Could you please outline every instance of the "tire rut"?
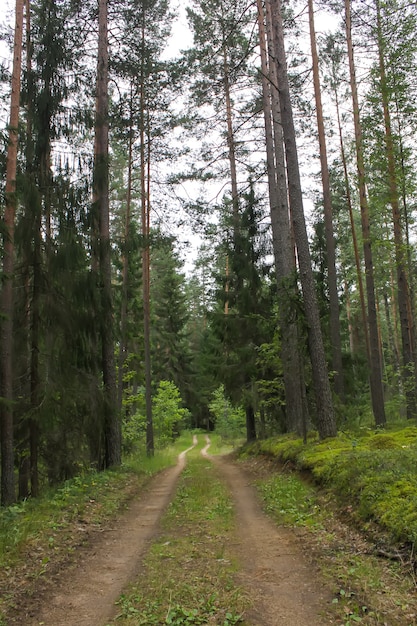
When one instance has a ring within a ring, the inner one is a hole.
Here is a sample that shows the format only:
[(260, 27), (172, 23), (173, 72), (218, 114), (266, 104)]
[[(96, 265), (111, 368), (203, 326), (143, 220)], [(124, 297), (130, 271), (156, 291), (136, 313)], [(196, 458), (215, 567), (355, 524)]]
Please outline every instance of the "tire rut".
[(233, 462), (224, 457), (209, 456), (209, 440), (202, 453), (212, 461), (219, 470), (229, 488), (235, 505), (236, 521), (236, 537), (233, 549), (237, 556), (240, 568), (238, 579), (253, 600), (253, 608), (245, 614), (245, 622), (254, 626), (321, 626), (326, 623), (325, 612), (331, 601), (331, 595), (318, 579), (313, 567), (306, 559), (295, 535), (289, 530), (275, 525), (262, 510), (255, 491), (247, 475)]
[(128, 584), (134, 579), (140, 568), (142, 560), (152, 539), (158, 533), (160, 520), (172, 497), (179, 477), (185, 466), (187, 452), (198, 443), (194, 437), (193, 445), (179, 455), (177, 464), (152, 478), (144, 492), (131, 502), (126, 513), (114, 522), (113, 526), (104, 531), (100, 541), (94, 546), (85, 548), (81, 558), (77, 560), (77, 566), (64, 571), (50, 596), (42, 598), (42, 609), (28, 612), (24, 621), (14, 622), (27, 626), (102, 626), (117, 614), (116, 602)]

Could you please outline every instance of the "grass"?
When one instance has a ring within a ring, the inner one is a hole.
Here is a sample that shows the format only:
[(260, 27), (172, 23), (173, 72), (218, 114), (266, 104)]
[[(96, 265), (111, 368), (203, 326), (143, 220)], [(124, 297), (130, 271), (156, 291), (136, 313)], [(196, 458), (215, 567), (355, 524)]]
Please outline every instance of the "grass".
[(58, 531), (62, 531), (76, 518), (87, 519), (98, 525), (113, 516), (120, 510), (135, 490), (151, 476), (165, 467), (175, 464), (177, 455), (191, 441), (188, 433), (171, 447), (150, 458), (144, 454), (128, 459), (121, 468), (99, 472), (87, 472), (67, 481), (57, 488), (48, 490), (41, 498), (30, 499), (0, 510), (0, 568), (12, 567), (19, 560), (23, 551), (33, 542), (51, 545)]
[(6, 619), (2, 616), (14, 602), (14, 581), (20, 576), (25, 578), (29, 593), (30, 586), (54, 567), (58, 568), (60, 563), (66, 563), (77, 546), (85, 540), (86, 529), (99, 528), (109, 520), (117, 515), (152, 475), (169, 466), (175, 464), (178, 454), (192, 443), (192, 434), (186, 433), (170, 447), (162, 451), (158, 451), (153, 458), (148, 458), (144, 452), (126, 460), (122, 467), (102, 472), (87, 472), (67, 481), (55, 489), (50, 489), (37, 499), (30, 499), (0, 510), (0, 586), (3, 590), (0, 602), (0, 625)]
[(377, 525), (387, 536), (391, 543), (413, 546), (417, 539), (417, 427), (408, 426), (384, 432), (365, 429), (361, 431), (341, 433), (338, 437), (320, 442), (312, 436), (305, 446), (301, 440), (290, 436), (274, 438), (259, 442), (246, 448), (244, 454), (264, 454), (290, 464), (298, 470), (307, 470), (318, 484), (324, 486), (334, 494), (341, 506), (350, 507), (352, 514), (361, 525)]
[[(235, 582), (236, 568), (228, 548), (233, 530), (233, 511), (230, 497), (224, 485), (218, 478), (211, 462), (199, 456), (203, 442), (201, 437), (201, 444), (187, 456), (187, 466), (181, 477), (176, 494), (163, 520), (161, 536), (152, 546), (145, 560), (143, 573), (118, 603), (120, 611), (113, 623), (121, 625), (150, 626), (154, 624), (209, 624), (225, 626), (243, 623), (241, 618), (248, 601)], [(213, 449), (218, 445), (213, 437)]]
[[(336, 438), (320, 442), (311, 436), (306, 446), (300, 440), (287, 436), (271, 439), (243, 448), (242, 459), (266, 457), (281, 461), (271, 476), (271, 464), (257, 484), (266, 509), (278, 523), (297, 528), (308, 551), (308, 555), (319, 568), (334, 593), (334, 607), (338, 625), (349, 626), (356, 623), (377, 625), (410, 626), (417, 623), (416, 579), (412, 565), (417, 518), (416, 502), (417, 428), (408, 426), (379, 433), (368, 429), (361, 432), (343, 433)], [(381, 558), (378, 554), (397, 555), (399, 559)], [(305, 481), (307, 469), (313, 480)]]

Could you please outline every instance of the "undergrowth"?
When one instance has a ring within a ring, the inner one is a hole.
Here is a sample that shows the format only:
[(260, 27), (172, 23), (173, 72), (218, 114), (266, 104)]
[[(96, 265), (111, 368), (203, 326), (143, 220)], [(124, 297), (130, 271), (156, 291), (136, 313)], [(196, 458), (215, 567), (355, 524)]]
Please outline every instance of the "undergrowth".
[(366, 430), (352, 433), (346, 432), (333, 439), (327, 439), (320, 442), (312, 435), (305, 446), (300, 439), (289, 436), (279, 437), (257, 442), (243, 449), (243, 455), (264, 454), (290, 464), (297, 469), (309, 471), (316, 482), (330, 490), (338, 500), (339, 504), (348, 508), (354, 517), (363, 525), (371, 522), (379, 526), (391, 542), (413, 546), (417, 539), (417, 428), (409, 426), (404, 428), (385, 432)]

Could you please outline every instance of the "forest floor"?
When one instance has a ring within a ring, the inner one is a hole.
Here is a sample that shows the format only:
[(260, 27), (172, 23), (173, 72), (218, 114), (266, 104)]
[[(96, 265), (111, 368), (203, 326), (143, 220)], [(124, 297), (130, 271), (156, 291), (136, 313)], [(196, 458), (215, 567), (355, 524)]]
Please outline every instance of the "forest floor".
[[(152, 541), (161, 533), (160, 524), (163, 515), (174, 496), (178, 480), (186, 464), (186, 455), (191, 448), (180, 455), (177, 465), (154, 476), (147, 485), (132, 497), (126, 509), (117, 519), (98, 529), (89, 526), (88, 519), (78, 520), (69, 538), (68, 558), (54, 567), (47, 568), (36, 580), (29, 570), (14, 574), (13, 583), (15, 587), (14, 606), (8, 616), (7, 626), (103, 626), (116, 617), (118, 612), (116, 602), (127, 587), (138, 576)], [(254, 479), (271, 470), (256, 460), (237, 463), (230, 457), (209, 457), (208, 446), (201, 451), (214, 465), (216, 470), (230, 491), (234, 505), (235, 520), (233, 534), (228, 547), (237, 563), (236, 582), (250, 598), (242, 623), (253, 626), (312, 626), (353, 624), (356, 620), (348, 615), (342, 619), (334, 612), (335, 590), (333, 583), (323, 578), (315, 564), (321, 557), (320, 550), (328, 550), (328, 546), (313, 545), (307, 535), (277, 525), (263, 512), (253, 484)], [(334, 531), (339, 549), (351, 550), (360, 540), (352, 531), (339, 525)], [(401, 618), (401, 610), (398, 615), (372, 622), (390, 626), (416, 624), (415, 615), (409, 612)], [(195, 623), (190, 621), (174, 623)]]

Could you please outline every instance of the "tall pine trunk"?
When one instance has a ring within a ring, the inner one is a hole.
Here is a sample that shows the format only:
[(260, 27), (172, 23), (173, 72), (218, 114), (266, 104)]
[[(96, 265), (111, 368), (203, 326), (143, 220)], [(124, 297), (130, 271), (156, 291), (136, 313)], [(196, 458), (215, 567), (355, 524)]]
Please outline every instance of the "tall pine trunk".
[[(273, 249), (277, 282), (281, 336), (281, 357), (283, 364), (283, 371), (286, 405), (286, 426), (288, 431), (294, 431), (301, 435), (305, 435), (307, 428), (307, 420), (304, 413), (302, 388), (304, 380), (298, 337), (297, 319), (288, 309), (288, 302), (294, 299), (296, 294), (294, 253), (291, 242), (290, 226), (282, 133), (279, 116), (279, 105), (273, 114), (272, 98), (277, 103), (278, 93), (276, 87), (276, 82), (270, 74), (262, 0), (257, 0), (261, 61), (263, 103), (265, 126), (267, 168)], [(278, 186), (278, 168), (281, 182)]]
[(24, 0), (16, 0), (11, 102), (10, 106), (9, 141), (7, 151), (4, 226), (3, 286), (1, 294), (1, 312), (2, 316), (1, 325), (1, 394), (2, 398), (0, 423), (1, 455), (1, 502), (4, 506), (15, 502), (13, 415), (13, 301), (14, 267), (14, 236), (16, 204), (16, 190), (18, 131), (20, 101)]
[(308, 332), (309, 347), (315, 393), (317, 413), (316, 424), (320, 438), (335, 436), (337, 432), (333, 408), (330, 385), (324, 349), (318, 306), (311, 261), (304, 211), (294, 123), (289, 87), (284, 41), (283, 23), (280, 0), (271, 0), (275, 60), (277, 72), (281, 117), (286, 156), (289, 196), (294, 233), (296, 245)]
[(379, 61), (380, 87), (383, 110), (385, 152), (388, 165), (388, 178), (389, 200), (391, 205), (393, 226), (397, 279), (398, 305), (402, 344), (403, 368), (403, 378), (406, 396), (407, 416), (410, 419), (417, 417), (416, 394), (416, 369), (414, 323), (409, 283), (407, 273), (407, 263), (406, 250), (404, 245), (396, 167), (390, 110), (389, 111), (388, 91), (381, 19), (381, 10), (380, 1), (376, 0), (378, 49)]
[(128, 172), (126, 196), (126, 209), (124, 231), (124, 247), (122, 255), (122, 290), (121, 301), (120, 324), (120, 340), (118, 366), (118, 410), (122, 412), (124, 382), (123, 379), (127, 353), (127, 328), (128, 306), (129, 265), (130, 225), (132, 190), (133, 156), (133, 144), (134, 140), (133, 119), (132, 104), (133, 96), (131, 92), (131, 99), (130, 103), (131, 107), (130, 118), (129, 138), (128, 159)]
[(117, 400), (116, 377), (114, 359), (113, 316), (112, 307), (110, 226), (109, 221), (109, 142), (108, 135), (109, 131), (108, 112), (108, 20), (107, 0), (99, 0), (99, 27), (96, 106), (95, 137), (94, 190), (97, 209), (99, 228), (99, 267), (101, 296), (100, 307), (100, 322), (102, 357), (102, 370), (104, 390), (104, 413), (105, 461), (107, 466), (119, 465), (121, 461), (121, 428), (117, 408)]
[(350, 74), (350, 80), (354, 119), (357, 166), (360, 201), (365, 269), (367, 298), (370, 352), (370, 361), (369, 365), (372, 406), (376, 426), (384, 426), (386, 422), (382, 377), (382, 366), (378, 332), (378, 324), (375, 291), (372, 247), (371, 241), (369, 209), (366, 188), (363, 148), (362, 132), (359, 113), (359, 105), (357, 89), (353, 47), (351, 32), (351, 11), (350, 0), (345, 0), (345, 18)]
[[(151, 356), (150, 319), (150, 204), (149, 171), (146, 167), (146, 155), (145, 144), (146, 140), (145, 113), (146, 100), (145, 95), (145, 71), (143, 58), (141, 70), (141, 90), (140, 143), (141, 179), (141, 207), (142, 229), (142, 271), (143, 293), (144, 337), (145, 386), (146, 420), (146, 448), (148, 456), (154, 456), (154, 433), (152, 407), (152, 379)], [(142, 36), (143, 48), (145, 44), (145, 11), (143, 11)], [(150, 159), (148, 150), (148, 166)], [(150, 142), (150, 136), (147, 136), (148, 142)]]
[(310, 33), (314, 88), (317, 122), (323, 193), (323, 202), (327, 259), (330, 321), (330, 337), (332, 352), (332, 368), (334, 372), (334, 388), (338, 396), (343, 400), (344, 394), (344, 386), (342, 356), (340, 321), (339, 300), (337, 284), (336, 261), (332, 203), (329, 174), (321, 92), (319, 72), (319, 66), (315, 32), (313, 0), (308, 0)]
[(370, 362), (370, 350), (369, 335), (366, 311), (366, 306), (360, 259), (353, 209), (349, 180), (346, 156), (344, 145), (340, 112), (339, 100), (336, 85), (334, 89), (335, 95), (336, 110), (341, 157), (343, 170), (347, 203), (348, 207), (355, 261), (357, 280), (360, 300), (363, 329), (365, 339), (366, 353), (369, 364)]

